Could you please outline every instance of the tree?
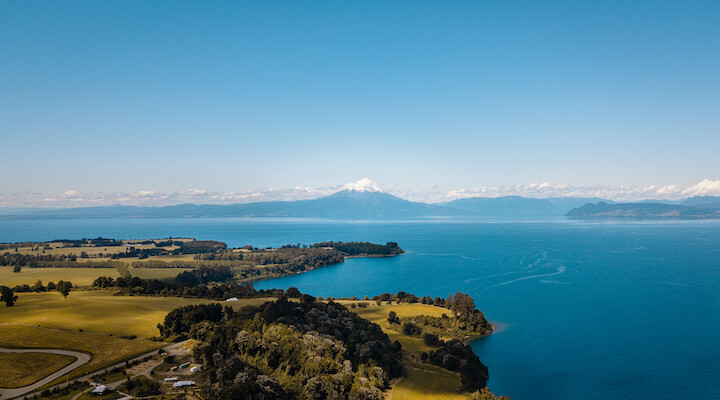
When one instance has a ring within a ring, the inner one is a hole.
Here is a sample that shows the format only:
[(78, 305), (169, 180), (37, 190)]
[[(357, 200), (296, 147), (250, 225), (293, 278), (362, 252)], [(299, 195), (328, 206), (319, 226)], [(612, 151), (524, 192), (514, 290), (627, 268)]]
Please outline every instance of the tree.
[(438, 347), (441, 343), (439, 338), (437, 335), (430, 333), (424, 333), (422, 336), (423, 342), (427, 345), (431, 347)]
[(44, 292), (47, 290), (45, 286), (44, 287), (41, 280), (37, 280), (31, 287), (31, 290), (35, 292)]
[(67, 281), (60, 280), (57, 284), (56, 286), (56, 290), (61, 293), (66, 299), (72, 289), (72, 285), (71, 282)]
[(0, 286), (0, 300), (1, 302), (5, 302), (7, 307), (13, 306), (17, 300), (18, 296), (14, 294), (12, 290), (8, 287), (4, 286)]
[(56, 284), (54, 282), (50, 281), (47, 285), (47, 291), (51, 291), (56, 290)]
[(301, 294), (301, 292), (295, 287), (289, 287), (286, 291), (286, 295), (290, 298), (300, 298)]
[(467, 320), (473, 314), (475, 310), (475, 306), (474, 301), (470, 295), (464, 294), (458, 291), (453, 298), (452, 304), (449, 308), (463, 319)]
[(18, 273), (21, 272), (21, 267), (19, 265), (15, 265), (17, 266), (14, 266), (13, 271), (14, 273)]
[(400, 320), (397, 316), (396, 312), (394, 311), (390, 311), (388, 315), (387, 321), (392, 324), (400, 324)]

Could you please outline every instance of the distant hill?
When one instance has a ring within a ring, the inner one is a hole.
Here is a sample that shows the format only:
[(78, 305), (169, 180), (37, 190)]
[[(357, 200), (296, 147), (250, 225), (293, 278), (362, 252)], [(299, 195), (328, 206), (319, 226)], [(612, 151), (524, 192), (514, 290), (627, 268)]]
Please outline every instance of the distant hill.
[(696, 197), (689, 198), (682, 202), (682, 205), (687, 206), (705, 208), (713, 208), (720, 209), (720, 197), (714, 196), (694, 196)]
[(601, 201), (603, 199), (587, 198), (576, 198), (572, 197), (564, 198), (549, 198), (543, 199), (531, 198), (527, 198), (519, 196), (505, 196), (495, 198), (481, 197), (477, 197), (454, 200), (443, 204), (446, 207), (471, 212), (475, 215), (484, 216), (564, 216), (569, 210), (591, 202)]
[(720, 218), (720, 209), (693, 207), (681, 205), (649, 203), (625, 203), (609, 204), (604, 202), (594, 203), (590, 203), (569, 211), (566, 215), (571, 218), (580, 219), (711, 219)]
[(225, 205), (206, 205), (184, 204), (163, 207), (113, 206), (36, 210), (10, 215), (0, 215), (0, 219), (56, 219), (89, 218), (181, 218), (204, 217), (286, 217), (309, 218), (360, 219), (378, 219), (407, 218), (433, 216), (454, 216), (468, 214), (460, 210), (440, 206), (408, 201), (378, 190), (360, 190), (346, 189), (329, 196), (311, 200), (263, 202)]

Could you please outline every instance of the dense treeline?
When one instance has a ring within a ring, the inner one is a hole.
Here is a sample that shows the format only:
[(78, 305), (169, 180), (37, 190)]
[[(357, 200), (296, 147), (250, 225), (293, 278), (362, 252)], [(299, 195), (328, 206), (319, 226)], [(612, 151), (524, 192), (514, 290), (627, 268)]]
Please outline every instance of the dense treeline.
[[(154, 279), (143, 279), (136, 277), (125, 278), (121, 277), (115, 278), (102, 276), (95, 279), (92, 286), (98, 288), (120, 288), (119, 294), (142, 295), (154, 295), (170, 297), (180, 297), (203, 298), (218, 300), (225, 300), (232, 297), (247, 298), (277, 296), (283, 293), (282, 289), (264, 290), (257, 291), (250, 283), (242, 283), (238, 284), (228, 283), (207, 285), (212, 282), (197, 283), (197, 281), (181, 278), (171, 282)], [(211, 275), (205, 274), (203, 279), (210, 279)]]
[(275, 302), (269, 302), (259, 307), (245, 307), (237, 312), (217, 304), (185, 307), (171, 312), (160, 327), (162, 334), (168, 336), (179, 334), (191, 336), (200, 342), (195, 351), (196, 358), (203, 361), (207, 368), (203, 373), (205, 397), (209, 399), (382, 399), (382, 389), (387, 387), (388, 380), (402, 373), (400, 346), (398, 342), (392, 343), (379, 326), (361, 318), (339, 304), (318, 302), (311, 296), (301, 295), (300, 302), (290, 302), (284, 296)]
[(77, 262), (77, 256), (75, 255), (31, 254), (23, 254), (6, 252), (0, 255), (0, 266), (15, 266), (33, 268), (114, 268), (115, 264), (111, 261), (89, 261)]
[(198, 260), (213, 261), (245, 261), (259, 265), (284, 264), (290, 264), (305, 261), (321, 266), (327, 265), (328, 262), (337, 263), (342, 262), (344, 255), (337, 251), (332, 249), (318, 248), (305, 248), (284, 246), (278, 249), (256, 249), (252, 251), (240, 251), (228, 250), (196, 255), (194, 259)]
[(219, 250), (223, 250), (227, 248), (227, 244), (218, 241), (206, 240), (200, 241), (194, 240), (187, 242), (182, 242), (181, 246), (177, 249), (173, 251), (173, 254), (194, 254), (211, 253)]
[(69, 281), (60, 280), (56, 283), (52, 282), (53, 281), (48, 282), (47, 286), (43, 285), (42, 280), (38, 280), (32, 285), (24, 284), (15, 286), (12, 291), (19, 293), (38, 292), (42, 292), (57, 291), (62, 294), (65, 298), (69, 295), (70, 291), (74, 288), (73, 284)]
[(343, 253), (349, 256), (370, 255), (379, 255), (386, 256), (402, 254), (404, 251), (400, 248), (396, 242), (389, 242), (385, 245), (374, 244), (369, 242), (336, 242), (330, 241), (328, 242), (322, 242), (311, 245), (312, 248), (330, 247)]

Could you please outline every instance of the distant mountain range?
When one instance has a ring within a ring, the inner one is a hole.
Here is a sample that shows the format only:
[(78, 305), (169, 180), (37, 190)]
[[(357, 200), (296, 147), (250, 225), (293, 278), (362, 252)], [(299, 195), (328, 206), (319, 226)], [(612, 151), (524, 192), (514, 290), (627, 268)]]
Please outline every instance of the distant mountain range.
[(594, 198), (550, 198), (544, 199), (532, 198), (528, 198), (517, 196), (508, 196), (493, 198), (477, 197), (454, 200), (449, 202), (441, 204), (446, 207), (466, 211), (473, 215), (484, 216), (512, 217), (517, 216), (561, 216), (566, 214), (570, 210), (588, 203), (602, 201), (606, 200)]
[(339, 192), (328, 196), (310, 200), (260, 202), (243, 204), (211, 205), (182, 204), (169, 206), (151, 207), (114, 205), (109, 206), (54, 209), (22, 209), (6, 210), (0, 214), (0, 219), (67, 219), (90, 218), (187, 218), (210, 217), (281, 217), (347, 219), (400, 219), (430, 217), (534, 217), (567, 216), (571, 218), (592, 219), (608, 218), (677, 219), (720, 218), (720, 197), (703, 196), (672, 202), (653, 201), (634, 203), (614, 203), (607, 200), (592, 198), (552, 198), (542, 199), (513, 196), (490, 198), (466, 198), (439, 204), (432, 204), (408, 201), (384, 192), (370, 181), (348, 186)]
[[(582, 206), (569, 211), (566, 215), (571, 218), (580, 219), (715, 219), (720, 218), (720, 198), (708, 199), (700, 200), (696, 198), (692, 198), (684, 201), (682, 205), (672, 204), (648, 203), (623, 203), (609, 204), (605, 202), (591, 203)], [(686, 204), (698, 204), (694, 206), (684, 205)]]
[(60, 219), (83, 218), (181, 218), (204, 217), (285, 217), (308, 218), (363, 219), (395, 219), (421, 217), (467, 215), (467, 212), (437, 205), (408, 201), (380, 191), (346, 189), (328, 196), (310, 200), (261, 202), (242, 204), (218, 205), (205, 205), (185, 204), (157, 207), (123, 206), (122, 205), (95, 207), (32, 210), (26, 209), (18, 213), (6, 215), (0, 215), (0, 219)]

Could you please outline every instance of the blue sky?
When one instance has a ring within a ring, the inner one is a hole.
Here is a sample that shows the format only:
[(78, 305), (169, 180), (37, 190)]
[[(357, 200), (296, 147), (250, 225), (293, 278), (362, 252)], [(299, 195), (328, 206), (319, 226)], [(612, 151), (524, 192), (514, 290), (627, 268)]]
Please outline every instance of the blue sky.
[(24, 195), (53, 197), (65, 193), (180, 193), (190, 189), (215, 193), (246, 193), (274, 188), (330, 188), (368, 176), (385, 189), (421, 199), (423, 194), (540, 183), (578, 187), (691, 187), (706, 179), (715, 184), (720, 176), (720, 2), (514, 2), (128, 2), (7, 2), (0, 3), (0, 129), (4, 151), (0, 175), (0, 204), (21, 204)]

